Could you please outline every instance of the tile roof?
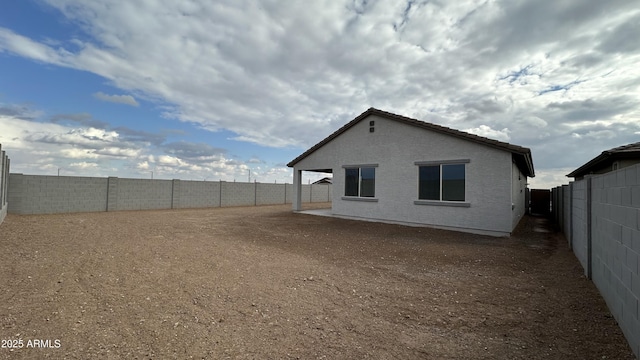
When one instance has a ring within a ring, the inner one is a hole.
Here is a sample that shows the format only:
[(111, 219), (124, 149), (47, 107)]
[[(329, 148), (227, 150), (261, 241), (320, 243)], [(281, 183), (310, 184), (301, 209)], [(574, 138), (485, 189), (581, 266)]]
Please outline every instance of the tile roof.
[(640, 152), (640, 142), (636, 142), (638, 143), (634, 143), (617, 147), (611, 149), (604, 152), (602, 153), (611, 153), (609, 154), (617, 153), (638, 152)]
[(370, 108), (324, 139), (287, 164), (287, 166), (292, 167), (307, 156), (326, 144), (368, 116), (374, 115), (432, 131), (453, 136), (510, 152), (513, 154), (518, 166), (525, 175), (531, 177), (535, 176), (530, 149), (472, 134), (446, 127), (403, 116), (373, 108)]

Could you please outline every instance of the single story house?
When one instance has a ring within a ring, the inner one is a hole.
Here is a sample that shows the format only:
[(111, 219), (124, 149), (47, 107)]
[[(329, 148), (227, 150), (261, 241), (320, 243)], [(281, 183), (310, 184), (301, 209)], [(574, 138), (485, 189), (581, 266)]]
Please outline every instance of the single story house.
[(301, 211), (301, 171), (313, 171), (333, 173), (332, 215), (340, 217), (434, 227), (497, 236), (509, 236), (524, 214), (527, 178), (535, 175), (530, 149), (498, 141), (376, 109), (370, 108), (290, 162), (288, 166), (294, 169), (293, 211)]
[(630, 144), (613, 148), (609, 150), (604, 151), (599, 155), (566, 176), (579, 180), (583, 179), (585, 175), (594, 174), (602, 174), (640, 163), (640, 142)]

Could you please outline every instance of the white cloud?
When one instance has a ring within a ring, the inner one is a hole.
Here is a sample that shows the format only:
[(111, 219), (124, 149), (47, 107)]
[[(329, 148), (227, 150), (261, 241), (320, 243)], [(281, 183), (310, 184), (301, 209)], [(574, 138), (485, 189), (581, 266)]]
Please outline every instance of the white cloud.
[(536, 170), (536, 177), (528, 179), (529, 188), (534, 189), (550, 189), (554, 187), (567, 184), (574, 179), (566, 177), (566, 175), (572, 172), (576, 168), (554, 168), (552, 169)]
[[(608, 130), (603, 130), (599, 131), (590, 131), (585, 135), (587, 138), (602, 139), (611, 139), (615, 137), (616, 135), (614, 131)], [(607, 149), (602, 149), (605, 150)]]
[(82, 162), (78, 162), (74, 163), (70, 163), (69, 166), (74, 168), (87, 169), (94, 169), (98, 167), (98, 164), (96, 163)]
[(167, 165), (178, 166), (182, 165), (183, 163), (179, 158), (171, 156), (162, 155), (158, 157), (158, 163), (163, 165)]
[(479, 127), (466, 129), (463, 131), (473, 134), (501, 141), (508, 142), (510, 138), (509, 133), (509, 129), (505, 128), (501, 130), (495, 130), (490, 127), (486, 125), (480, 125)]
[(139, 106), (139, 104), (132, 95), (108, 95), (101, 92), (98, 92), (93, 94), (94, 97), (100, 100), (109, 102), (118, 103), (134, 106)]
[[(225, 150), (201, 143), (180, 142), (164, 143), (164, 137), (160, 141), (150, 142), (148, 138), (158, 139), (158, 134), (136, 132), (127, 128), (120, 127), (118, 131), (83, 125), (96, 123), (86, 119), (73, 123), (79, 123), (81, 127), (74, 127), (53, 123), (38, 122), (34, 119), (30, 119), (25, 115), (38, 113), (25, 108), (6, 116), (1, 113), (10, 113), (6, 107), (0, 106), (0, 121), (2, 128), (0, 135), (0, 142), (2, 149), (8, 152), (12, 161), (12, 172), (53, 175), (60, 171), (62, 175), (93, 176), (146, 177), (153, 171), (156, 178), (168, 178), (222, 180), (231, 181), (236, 179), (245, 181), (248, 167), (244, 162), (225, 158)], [(290, 175), (273, 172), (260, 179), (269, 182), (274, 180), (282, 182), (290, 179)], [(53, 121), (60, 116), (53, 116)], [(133, 137), (125, 135), (138, 135)]]
[(71, 65), (66, 58), (67, 57), (72, 55), (64, 50), (56, 50), (44, 43), (39, 43), (33, 40), (18, 34), (8, 29), (0, 27), (0, 51), (4, 50), (15, 53), (33, 60), (64, 66)]
[(137, 169), (146, 171), (150, 169), (151, 168), (148, 161), (145, 161), (138, 163), (136, 166)]
[(143, 150), (142, 149), (134, 148), (107, 147), (102, 148), (94, 150), (94, 153), (101, 155), (119, 157), (133, 158), (141, 155)]
[(94, 159), (100, 157), (93, 150), (74, 148), (65, 148), (60, 150), (60, 154), (67, 158), (72, 159)]

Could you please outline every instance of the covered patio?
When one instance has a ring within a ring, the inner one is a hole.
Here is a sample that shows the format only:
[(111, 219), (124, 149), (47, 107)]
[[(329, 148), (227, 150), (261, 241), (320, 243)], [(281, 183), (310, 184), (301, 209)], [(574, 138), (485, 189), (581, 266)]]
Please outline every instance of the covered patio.
[[(302, 211), (302, 172), (305, 171), (333, 174), (333, 170), (329, 168), (319, 169), (301, 169), (294, 166), (293, 186), (293, 190), (292, 209), (297, 212)], [(330, 211), (330, 209), (322, 209), (325, 210)]]

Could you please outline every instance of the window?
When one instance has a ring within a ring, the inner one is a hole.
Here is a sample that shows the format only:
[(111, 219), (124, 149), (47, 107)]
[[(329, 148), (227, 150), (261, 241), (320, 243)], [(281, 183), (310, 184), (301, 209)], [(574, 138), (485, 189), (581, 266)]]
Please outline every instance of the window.
[(361, 167), (345, 167), (345, 196), (360, 197), (368, 197), (372, 198), (375, 197), (375, 166), (363, 166)]
[(458, 160), (447, 163), (419, 162), (415, 164), (419, 166), (418, 183), (418, 200), (444, 201), (465, 202), (465, 163), (470, 162), (467, 160)]

